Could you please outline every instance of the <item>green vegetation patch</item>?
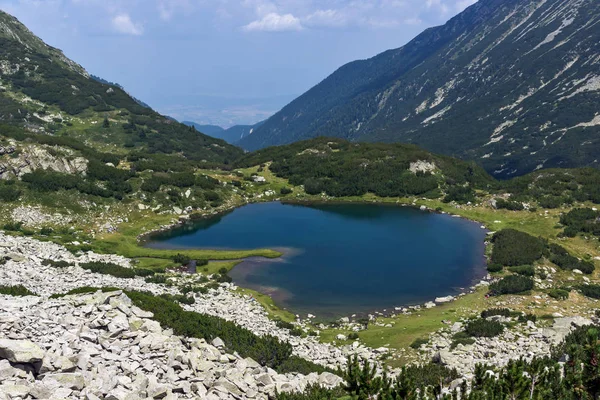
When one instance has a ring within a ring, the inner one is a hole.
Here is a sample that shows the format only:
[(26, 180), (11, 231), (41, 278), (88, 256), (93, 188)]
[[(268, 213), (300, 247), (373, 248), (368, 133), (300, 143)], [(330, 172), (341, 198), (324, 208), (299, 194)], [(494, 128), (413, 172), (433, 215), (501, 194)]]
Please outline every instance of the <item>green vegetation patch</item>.
[(94, 293), (100, 291), (104, 293), (122, 290), (118, 288), (112, 287), (95, 287), (86, 286), (82, 287), (76, 288), (64, 293), (54, 294), (49, 297), (54, 299), (61, 298), (70, 295), (85, 294)]
[(21, 285), (18, 285), (14, 286), (0, 286), (0, 295), (21, 296), (36, 296), (36, 294), (28, 290), (28, 289)]
[(600, 285), (595, 284), (592, 284), (588, 285), (584, 285), (578, 286), (578, 288), (582, 294), (588, 297), (595, 299), (600, 299)]
[(477, 341), (466, 332), (458, 332), (453, 336), (452, 340), (453, 339), (451, 343), (450, 348), (453, 349), (460, 344), (464, 346), (466, 346), (474, 344)]
[(600, 211), (595, 211), (589, 208), (576, 208), (561, 216), (560, 221), (565, 227), (563, 234), (568, 237), (574, 237), (579, 233), (586, 233), (600, 237)]
[(491, 308), (493, 309), (488, 309), (481, 312), (481, 318), (486, 318), (494, 316), (510, 317), (512, 313), (508, 308)]
[(102, 274), (109, 275), (120, 278), (133, 278), (137, 276), (145, 277), (154, 275), (154, 271), (144, 269), (126, 268), (113, 263), (95, 262), (91, 262), (87, 263), (83, 263), (79, 265), (82, 268), (90, 271), (96, 273)]
[(420, 349), (421, 346), (428, 343), (429, 341), (428, 339), (424, 338), (416, 338), (410, 345), (410, 347), (417, 350)]
[(507, 269), (511, 272), (516, 273), (516, 274), (525, 276), (532, 277), (535, 275), (535, 270), (533, 266), (529, 265), (523, 265), (519, 266), (512, 266)]
[(47, 259), (46, 259), (42, 261), (42, 265), (46, 266), (50, 266), (56, 268), (66, 268), (73, 265), (66, 261), (59, 261)]
[(520, 275), (509, 275), (496, 282), (493, 282), (490, 286), (490, 293), (494, 295), (513, 294), (517, 294), (526, 292), (532, 290), (534, 287), (534, 281), (529, 277), (524, 276)]
[(556, 244), (549, 244), (549, 257), (550, 261), (557, 265), (561, 269), (570, 271), (574, 270), (578, 270), (586, 274), (591, 274), (595, 271), (595, 266), (593, 262), (580, 260), (573, 256), (564, 248)]
[(6, 181), (4, 182), (0, 182), (0, 202), (13, 202), (18, 200), (21, 195), (22, 191), (14, 184), (14, 181)]
[(554, 288), (549, 290), (548, 291), (548, 295), (553, 298), (559, 300), (564, 300), (568, 299), (569, 295), (569, 291), (564, 289)]
[(509, 266), (515, 266), (531, 264), (538, 260), (542, 257), (546, 246), (544, 240), (537, 238), (526, 233), (512, 229), (504, 229), (493, 235), (493, 248), (491, 258), (493, 263)]
[(505, 328), (503, 324), (497, 321), (492, 321), (481, 318), (468, 322), (465, 328), (465, 332), (472, 337), (494, 337), (499, 335), (503, 332)]

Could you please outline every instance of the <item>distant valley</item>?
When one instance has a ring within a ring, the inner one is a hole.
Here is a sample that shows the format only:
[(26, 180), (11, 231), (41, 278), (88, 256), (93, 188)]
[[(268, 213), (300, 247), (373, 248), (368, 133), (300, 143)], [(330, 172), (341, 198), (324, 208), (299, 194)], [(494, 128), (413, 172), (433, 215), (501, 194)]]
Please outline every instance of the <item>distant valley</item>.
[(182, 124), (193, 127), (199, 132), (212, 137), (224, 140), (230, 144), (237, 144), (244, 138), (253, 133), (255, 129), (262, 125), (264, 121), (259, 122), (253, 125), (236, 125), (226, 129), (215, 125), (204, 125), (189, 121), (183, 121)]

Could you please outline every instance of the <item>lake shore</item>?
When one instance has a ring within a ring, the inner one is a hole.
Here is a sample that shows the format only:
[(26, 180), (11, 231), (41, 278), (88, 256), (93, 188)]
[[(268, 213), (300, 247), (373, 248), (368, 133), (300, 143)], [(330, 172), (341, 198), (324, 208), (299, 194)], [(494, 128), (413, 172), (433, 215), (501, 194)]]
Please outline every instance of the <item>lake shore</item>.
[[(437, 289), (432, 297), (419, 295), (420, 300), (411, 300), (407, 298), (412, 296), (408, 294), (403, 294), (399, 297), (407, 299), (400, 301), (389, 300), (389, 302), (383, 301), (383, 305), (370, 307), (368, 297), (365, 303), (357, 307), (346, 306), (344, 311), (334, 311), (335, 308), (330, 311), (326, 311), (324, 315), (316, 309), (313, 310), (308, 307), (288, 304), (286, 300), (291, 298), (288, 289), (284, 287), (279, 288), (279, 285), (270, 281), (258, 281), (246, 282), (244, 277), (248, 275), (239, 269), (251, 267), (255, 273), (262, 274), (260, 271), (264, 268), (275, 268), (268, 260), (260, 260), (259, 264), (254, 263), (248, 259), (242, 260), (233, 271), (232, 275), (238, 285), (271, 295), (276, 301), (281, 308), (302, 314), (313, 314), (319, 316), (321, 321), (326, 320), (332, 320), (337, 313), (337, 318), (354, 314), (365, 316), (370, 314), (377, 315), (385, 314), (386, 315), (392, 315), (408, 307), (412, 307), (429, 303), (437, 297), (441, 298), (449, 296), (456, 297), (472, 291), (473, 285), (478, 284), (483, 279), (489, 278), (485, 270), (486, 261), (484, 256), (485, 252), (484, 244), (485, 238), (482, 234), (475, 231), (480, 229), (480, 225), (463, 225), (463, 228), (458, 228), (462, 225), (455, 226), (456, 224), (450, 221), (449, 216), (444, 218), (439, 217), (435, 217), (436, 224), (443, 223), (439, 228), (443, 230), (456, 226), (451, 229), (464, 229), (470, 232), (469, 237), (477, 237), (478, 244), (481, 236), (482, 249), (481, 252), (482, 258), (480, 263), (477, 263), (477, 268), (474, 268), (472, 275), (468, 278), (464, 272), (466, 281), (446, 290), (441, 290)], [(185, 251), (195, 248), (210, 248), (224, 250), (239, 249), (240, 244), (252, 248), (262, 246), (266, 246), (279, 252), (284, 257), (289, 258), (294, 256), (285, 249), (291, 247), (305, 246), (298, 243), (293, 244), (287, 243), (278, 243), (278, 246), (287, 246), (283, 248), (275, 247), (269, 244), (270, 240), (265, 241), (259, 240), (252, 240), (248, 242), (240, 237), (235, 240), (235, 235), (231, 237), (228, 236), (221, 239), (217, 239), (213, 240), (212, 236), (223, 230), (230, 232), (240, 232), (241, 227), (236, 225), (231, 226), (227, 229), (223, 228), (219, 228), (220, 224), (226, 223), (218, 219), (221, 214), (217, 215), (215, 214), (201, 218), (187, 220), (183, 226), (179, 225), (174, 228), (173, 233), (173, 238), (169, 235), (164, 235), (162, 239), (171, 240), (167, 243), (161, 243), (153, 242), (151, 248), (169, 249), (180, 251)], [(360, 216), (356, 223), (364, 218), (363, 212), (367, 213), (368, 218), (375, 218), (376, 221), (383, 216), (379, 215), (382, 212), (374, 210), (384, 210), (384, 214), (389, 213), (393, 213), (390, 215), (409, 215), (413, 224), (420, 220), (420, 213), (426, 211), (422, 209), (420, 210), (416, 207), (406, 204), (406, 206), (414, 210), (407, 214), (404, 212), (396, 213), (392, 208), (398, 208), (399, 204), (383, 203), (381, 204), (391, 207), (386, 211), (386, 207), (382, 208), (373, 208), (376, 204), (365, 202), (353, 202), (354, 205), (367, 206), (366, 210), (361, 207), (360, 209), (352, 208), (345, 208), (339, 209), (340, 213), (333, 211), (328, 215), (336, 221), (341, 218), (348, 223), (354, 219), (352, 217), (348, 218), (345, 215), (346, 212), (356, 212), (348, 210), (358, 210)], [(282, 210), (275, 213), (280, 219), (281, 215), (279, 213), (288, 210), (284, 215), (292, 212), (293, 214), (302, 213), (314, 214), (310, 206), (303, 211), (284, 208), (290, 205), (300, 205), (304, 207), (308, 204), (324, 204), (324, 202), (313, 203), (297, 202), (288, 202), (284, 200), (280, 202), (271, 202), (272, 206), (263, 205), (259, 209), (266, 210), (261, 212), (272, 216), (273, 206), (277, 210)], [(240, 215), (248, 214), (252, 215), (254, 219), (264, 220), (265, 216), (258, 217), (254, 216), (258, 211), (253, 208), (259, 205), (248, 204), (246, 207), (250, 207), (253, 211), (247, 209)], [(436, 228), (432, 233), (428, 234), (427, 237), (433, 234), (432, 239), (441, 235)], [(216, 218), (218, 222), (212, 223), (207, 223), (204, 227), (204, 221), (212, 218)], [(328, 202), (328, 204), (335, 205), (348, 205), (348, 202)], [(325, 218), (320, 209), (318, 216), (319, 224), (323, 223), (322, 218)], [(403, 231), (415, 229), (411, 227), (407, 226), (398, 232), (404, 232), (404, 236), (408, 233)], [(312, 266), (315, 263), (308, 260), (303, 260), (304, 265)], [(362, 228), (354, 228), (346, 227), (346, 229), (356, 230), (371, 229), (366, 226)], [(210, 234), (205, 229), (213, 229), (216, 225), (218, 230)], [(336, 260), (324, 261), (329, 265), (334, 265)], [(421, 246), (425, 246), (429, 239), (423, 239)], [(203, 220), (198, 227), (194, 225), (198, 220)], [(460, 240), (465, 241), (465, 246), (469, 240), (465, 237)], [(376, 257), (386, 257), (384, 252), (381, 256), (378, 252)], [(374, 261), (376, 265), (385, 265), (388, 263), (381, 263)], [(446, 243), (443, 247), (452, 252)], [(230, 215), (229, 221), (237, 219)], [(261, 234), (267, 234), (265, 230), (260, 230)], [(160, 238), (155, 236), (150, 240), (156, 240)], [(257, 224), (255, 220), (249, 224), (252, 225)], [(264, 287), (268, 287), (268, 292), (264, 291)], [(247, 233), (251, 236), (258, 236), (255, 234)], [(209, 239), (207, 243), (202, 237)], [(324, 276), (321, 280), (328, 281)], [(286, 223), (282, 220), (280, 223), (285, 225)], [(394, 238), (390, 237), (393, 242), (396, 242)], [(410, 259), (413, 263), (418, 261)], [(236, 214), (238, 220), (240, 214)], [(325, 223), (328, 225), (335, 222)], [(366, 245), (360, 241), (362, 246)], [(199, 229), (194, 234), (195, 229)], [(276, 241), (280, 239), (272, 238)], [(201, 247), (196, 245), (201, 243)], [(397, 223), (402, 224), (401, 220)], [(424, 288), (429, 287), (425, 284)], [(433, 210), (427, 210), (429, 213)], [(270, 231), (271, 227), (266, 230)], [(338, 237), (335, 233), (333, 236)], [(293, 218), (299, 218), (299, 214), (298, 216)], [(373, 226), (373, 223), (368, 224)], [(304, 234), (299, 235), (304, 237)], [(400, 269), (397, 273), (400, 273)], [(352, 239), (357, 240), (358, 238)], [(442, 228), (444, 226), (447, 228)]]

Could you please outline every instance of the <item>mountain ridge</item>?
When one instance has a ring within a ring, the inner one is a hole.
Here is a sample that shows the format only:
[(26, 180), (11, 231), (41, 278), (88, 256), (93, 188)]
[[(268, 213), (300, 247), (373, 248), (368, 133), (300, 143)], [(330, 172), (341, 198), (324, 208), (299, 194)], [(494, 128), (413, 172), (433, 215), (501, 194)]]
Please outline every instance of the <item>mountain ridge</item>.
[(431, 151), (477, 161), (495, 176), (508, 177), (533, 171), (537, 168), (599, 166), (595, 154), (600, 144), (594, 133), (600, 129), (600, 120), (594, 107), (599, 98), (600, 78), (593, 71), (598, 62), (600, 30), (600, 5), (590, 0), (538, 0), (518, 1), (481, 0), (441, 26), (428, 29), (401, 48), (386, 51), (367, 60), (354, 61), (341, 67), (327, 78), (286, 106), (239, 144), (249, 150), (320, 136), (333, 136), (355, 141), (375, 141), (415, 143)]

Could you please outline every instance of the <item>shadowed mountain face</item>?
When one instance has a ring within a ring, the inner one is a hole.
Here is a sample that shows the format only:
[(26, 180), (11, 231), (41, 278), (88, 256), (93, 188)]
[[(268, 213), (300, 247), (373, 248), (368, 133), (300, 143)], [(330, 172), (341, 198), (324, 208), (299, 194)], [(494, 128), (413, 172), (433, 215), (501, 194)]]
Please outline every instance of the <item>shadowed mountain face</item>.
[(430, 150), (477, 161), (497, 177), (510, 177), (541, 168), (558, 167), (597, 166), (600, 143), (600, 4), (597, 0), (481, 0), (443, 25), (427, 30), (403, 47), (385, 52), (370, 59), (349, 63), (288, 105), (239, 143), (248, 150), (288, 143), (316, 136), (335, 136), (358, 141), (410, 142)]

